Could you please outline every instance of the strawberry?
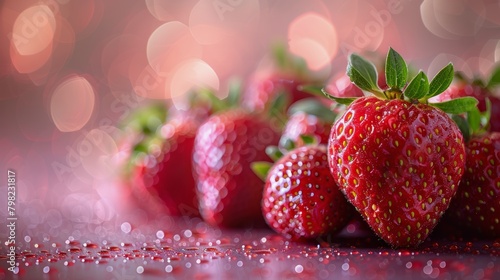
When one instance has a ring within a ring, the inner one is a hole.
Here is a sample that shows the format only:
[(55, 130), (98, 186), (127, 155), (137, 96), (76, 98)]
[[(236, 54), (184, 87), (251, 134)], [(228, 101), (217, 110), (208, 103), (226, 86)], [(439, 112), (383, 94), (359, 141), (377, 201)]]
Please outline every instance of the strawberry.
[(459, 225), (463, 231), (474, 236), (496, 238), (500, 237), (500, 193), (500, 132), (489, 132), (486, 127), (481, 127), (480, 120), (486, 120), (482, 123), (488, 124), (488, 112), (482, 116), (478, 109), (467, 113), (468, 124), (469, 130), (463, 132), (472, 134), (466, 144), (466, 167), (465, 172), (459, 185), (457, 193), (451, 204), (446, 216), (449, 223)]
[(270, 159), (265, 152), (266, 146), (278, 144), (279, 138), (279, 131), (267, 120), (260, 116), (241, 109), (232, 109), (212, 115), (201, 125), (195, 139), (193, 162), (194, 170), (197, 182), (197, 192), (200, 205), (200, 212), (205, 221), (210, 225), (224, 227), (244, 227), (265, 225), (260, 208), (264, 184), (251, 169), (250, 164), (255, 161), (262, 161)]
[(329, 165), (333, 176), (343, 192), (378, 236), (393, 247), (414, 247), (419, 245), (429, 234), (437, 224), (453, 197), (465, 168), (465, 151), (462, 134), (457, 126), (444, 110), (449, 113), (461, 112), (475, 106), (477, 102), (474, 98), (466, 97), (442, 103), (428, 103), (428, 99), (444, 91), (453, 80), (453, 66), (450, 64), (441, 70), (429, 84), (426, 74), (421, 71), (407, 84), (408, 72), (406, 63), (400, 55), (391, 48), (386, 58), (385, 73), (388, 89), (382, 91), (377, 84), (377, 73), (374, 65), (355, 54), (350, 55), (347, 72), (352, 81), (362, 89), (375, 95), (358, 98), (331, 98), (348, 105), (345, 112), (333, 125), (328, 146)]
[[(304, 240), (317, 238), (337, 233), (345, 226), (352, 216), (354, 210), (340, 191), (330, 172), (327, 157), (326, 145), (306, 145), (292, 150), (283, 156), (271, 166), (260, 163), (262, 166), (254, 165), (254, 170), (266, 170), (260, 174), (265, 181), (264, 193), (262, 200), (262, 211), (268, 225), (277, 232), (288, 238), (295, 240)], [(267, 176), (265, 174), (268, 169)]]
[(277, 95), (282, 94), (286, 96), (288, 104), (292, 104), (297, 101), (312, 96), (307, 92), (299, 88), (306, 84), (322, 84), (322, 79), (314, 76), (306, 67), (305, 61), (298, 57), (292, 55), (286, 51), (285, 47), (281, 46), (277, 46), (273, 51), (273, 65), (270, 70), (264, 70), (256, 71), (249, 80), (243, 96), (243, 104), (252, 111), (256, 111), (268, 109), (270, 105), (275, 99)]
[(481, 112), (485, 112), (487, 110), (486, 105), (486, 99), (488, 99), (491, 104), (491, 114), (489, 130), (500, 132), (500, 99), (497, 93), (495, 95), (495, 90), (500, 83), (500, 65), (493, 70), (487, 82), (486, 82), (480, 78), (476, 78), (472, 80), (468, 78), (463, 74), (459, 72), (456, 73), (455, 83), (444, 92), (433, 99), (440, 102), (449, 100), (460, 97), (469, 96), (475, 97), (479, 102), (478, 107)]
[(170, 118), (163, 124), (158, 123), (155, 131), (143, 135), (142, 140), (135, 145), (135, 152), (139, 154), (134, 158), (132, 174), (132, 182), (135, 188), (143, 189), (159, 199), (165, 207), (169, 214), (177, 216), (184, 215), (199, 216), (195, 190), (195, 184), (192, 169), (192, 155), (195, 135), (202, 119), (206, 117), (207, 112), (203, 110), (176, 111), (174, 106), (169, 111)]
[(318, 100), (314, 98), (309, 98), (297, 102), (292, 105), (289, 110), (289, 114), (290, 116), (285, 124), (283, 132), (280, 141), (280, 146), (285, 147), (288, 141), (294, 142), (296, 147), (301, 146), (305, 144), (302, 140), (301, 136), (305, 135), (316, 138), (317, 143), (327, 144), (329, 138), (331, 126), (337, 115)]

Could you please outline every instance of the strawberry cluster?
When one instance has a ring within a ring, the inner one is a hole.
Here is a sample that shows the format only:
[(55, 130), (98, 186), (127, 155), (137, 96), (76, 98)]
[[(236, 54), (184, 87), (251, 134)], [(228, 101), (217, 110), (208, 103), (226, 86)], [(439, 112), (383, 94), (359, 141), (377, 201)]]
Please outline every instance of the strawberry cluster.
[[(276, 54), (278, 67), (274, 71), (249, 80), (243, 98), (239, 98), (240, 89), (234, 89), (224, 101), (207, 91), (196, 93), (189, 111), (171, 113), (155, 126), (140, 130), (129, 170), (133, 187), (141, 187), (160, 199), (171, 215), (196, 215), (212, 226), (228, 228), (266, 226), (293, 240), (310, 240), (338, 234), (349, 222), (364, 223), (381, 239), (393, 247), (416, 247), (426, 239), (440, 222), (454, 224), (477, 236), (500, 237), (500, 134), (499, 100), (493, 90), (500, 82), (500, 68), (495, 69), (487, 82), (469, 81), (455, 72), (450, 62), (430, 80), (422, 70), (412, 75), (405, 60), (391, 48), (386, 57), (384, 71), (377, 70), (373, 64), (355, 53), (349, 57), (346, 75), (339, 78), (333, 95), (328, 92), (332, 84), (307, 72), (302, 61), (280, 50)], [(351, 83), (344, 85), (348, 77)]]

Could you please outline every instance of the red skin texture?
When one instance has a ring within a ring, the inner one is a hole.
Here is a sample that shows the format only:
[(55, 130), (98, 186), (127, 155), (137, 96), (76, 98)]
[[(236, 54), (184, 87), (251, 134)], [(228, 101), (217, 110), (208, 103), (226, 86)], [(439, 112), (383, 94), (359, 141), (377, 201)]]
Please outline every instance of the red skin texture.
[(345, 226), (352, 216), (353, 210), (351, 206), (340, 191), (329, 170), (325, 145), (315, 146), (310, 145), (298, 148), (289, 152), (277, 161), (269, 171), (264, 190), (262, 209), (266, 221), (271, 228), (288, 238), (295, 240), (318, 238), (330, 234), (334, 234), (338, 232)]
[(328, 150), (331, 172), (349, 201), (353, 204), (377, 235), (394, 247), (415, 247), (425, 239), (435, 226), (449, 205), (451, 199), (456, 192), (459, 181), (465, 169), (465, 151), (462, 134), (456, 125), (444, 112), (423, 104), (412, 104), (403, 100), (382, 100), (375, 97), (365, 97), (355, 100), (332, 127)]
[(494, 238), (500, 237), (500, 133), (495, 132), (472, 138), (466, 145), (466, 170), (461, 181), (456, 195), (452, 202), (449, 211), (449, 217), (452, 224), (460, 225), (467, 232), (476, 236)]
[(492, 94), (489, 90), (478, 85), (473, 85), (465, 83), (459, 83), (451, 86), (445, 91), (432, 99), (441, 102), (456, 98), (468, 96), (475, 97), (479, 101), (478, 105), (478, 109), (482, 112), (486, 111), (486, 97), (488, 97), (491, 103), (491, 108), (490, 125), (489, 130), (492, 131), (500, 132), (500, 99)]
[(240, 227), (265, 226), (260, 207), (264, 182), (251, 170), (250, 163), (257, 161), (271, 161), (265, 152), (266, 146), (278, 144), (279, 138), (279, 132), (271, 126), (269, 122), (262, 119), (256, 115), (240, 110), (233, 110), (211, 116), (199, 129), (195, 142), (193, 161), (195, 174), (197, 179), (197, 193), (200, 203), (200, 211), (205, 221), (210, 225), (222, 227)]
[(142, 186), (150, 192), (151, 194), (160, 198), (170, 214), (177, 216), (183, 215), (192, 216), (199, 216), (198, 205), (196, 198), (195, 183), (193, 176), (192, 165), (192, 156), (195, 136), (199, 123), (194, 118), (184, 117), (176, 117), (162, 127), (162, 133), (165, 138), (161, 153), (154, 158), (154, 164), (142, 165), (137, 166), (135, 181), (137, 185)]
[(329, 138), (331, 126), (332, 124), (323, 120), (319, 117), (302, 112), (297, 112), (291, 116), (288, 120), (286, 124), (281, 138), (283, 143), (285, 139), (289, 139), (293, 141), (297, 146), (303, 146), (304, 144), (300, 137), (302, 135), (308, 135), (316, 137), (317, 143), (322, 144), (327, 144)]

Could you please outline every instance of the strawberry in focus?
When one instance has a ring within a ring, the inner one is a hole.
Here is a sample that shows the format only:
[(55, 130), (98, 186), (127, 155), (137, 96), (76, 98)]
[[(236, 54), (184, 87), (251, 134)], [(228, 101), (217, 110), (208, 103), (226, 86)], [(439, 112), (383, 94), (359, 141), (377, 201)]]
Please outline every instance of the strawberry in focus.
[[(266, 170), (260, 174), (265, 181), (264, 193), (262, 200), (262, 211), (268, 225), (277, 232), (293, 240), (308, 240), (338, 233), (350, 220), (354, 210), (340, 191), (329, 170), (325, 145), (306, 145), (289, 151), (272, 165), (268, 163), (260, 163), (260, 169)], [(269, 164), (262, 169), (263, 164)], [(254, 169), (259, 170), (255, 164)]]
[(419, 245), (432, 231), (449, 205), (450, 201), (456, 192), (458, 184), (465, 168), (465, 151), (462, 135), (458, 127), (446, 113), (461, 112), (475, 106), (477, 100), (467, 97), (443, 103), (428, 104), (428, 99), (444, 91), (449, 85), (453, 77), (453, 68), (451, 64), (442, 69), (429, 84), (424, 72), (420, 72), (407, 84), (408, 72), (406, 63), (398, 53), (391, 49), (387, 56), (385, 73), (388, 89), (382, 91), (377, 84), (377, 73), (374, 65), (354, 54), (350, 56), (347, 72), (353, 82), (362, 89), (375, 95), (359, 98), (332, 98), (341, 103), (349, 104), (345, 112), (333, 125), (328, 146), (329, 165), (332, 173), (342, 191), (378, 236), (394, 247), (414, 247)]
[(265, 225), (260, 208), (264, 183), (251, 169), (250, 164), (255, 161), (264, 161), (270, 159), (265, 152), (265, 148), (270, 145), (276, 145), (279, 140), (279, 130), (274, 127), (269, 120), (241, 109), (234, 109), (215, 114), (206, 120), (200, 127), (195, 139), (193, 162), (194, 170), (197, 183), (197, 193), (200, 205), (200, 211), (203, 218), (209, 225), (224, 227), (245, 227)]

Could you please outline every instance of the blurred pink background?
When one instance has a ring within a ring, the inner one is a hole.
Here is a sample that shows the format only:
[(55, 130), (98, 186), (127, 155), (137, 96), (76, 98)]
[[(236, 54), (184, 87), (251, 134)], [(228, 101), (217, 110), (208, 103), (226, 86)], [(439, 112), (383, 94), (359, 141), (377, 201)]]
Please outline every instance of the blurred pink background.
[[(182, 106), (185, 93), (192, 88), (208, 86), (217, 89), (221, 97), (227, 94), (227, 81), (234, 77), (247, 78), (268, 54), (272, 43), (285, 42), (291, 52), (304, 58), (312, 70), (332, 78), (344, 75), (347, 55), (351, 52), (386, 52), (391, 45), (417, 68), (421, 68), (433, 75), (449, 61), (468, 75), (487, 73), (500, 58), (500, 2), (496, 0), (472, 1), (458, 0), (353, 0), (349, 1), (249, 0), (110, 0), (106, 1), (46, 0), (4, 0), (0, 7), (0, 152), (0, 220), (5, 221), (7, 217), (7, 169), (17, 173), (16, 213), (18, 218), (17, 238), (26, 240), (92, 236), (102, 237), (117, 231), (132, 232), (138, 238), (144, 233), (132, 231), (139, 225), (167, 224), (172, 223), (169, 217), (138, 207), (147, 203), (139, 201), (132, 203), (129, 190), (118, 182), (118, 167), (127, 154), (116, 125), (133, 110), (155, 98)], [(1, 229), (0, 238), (7, 235), (6, 229)]]

